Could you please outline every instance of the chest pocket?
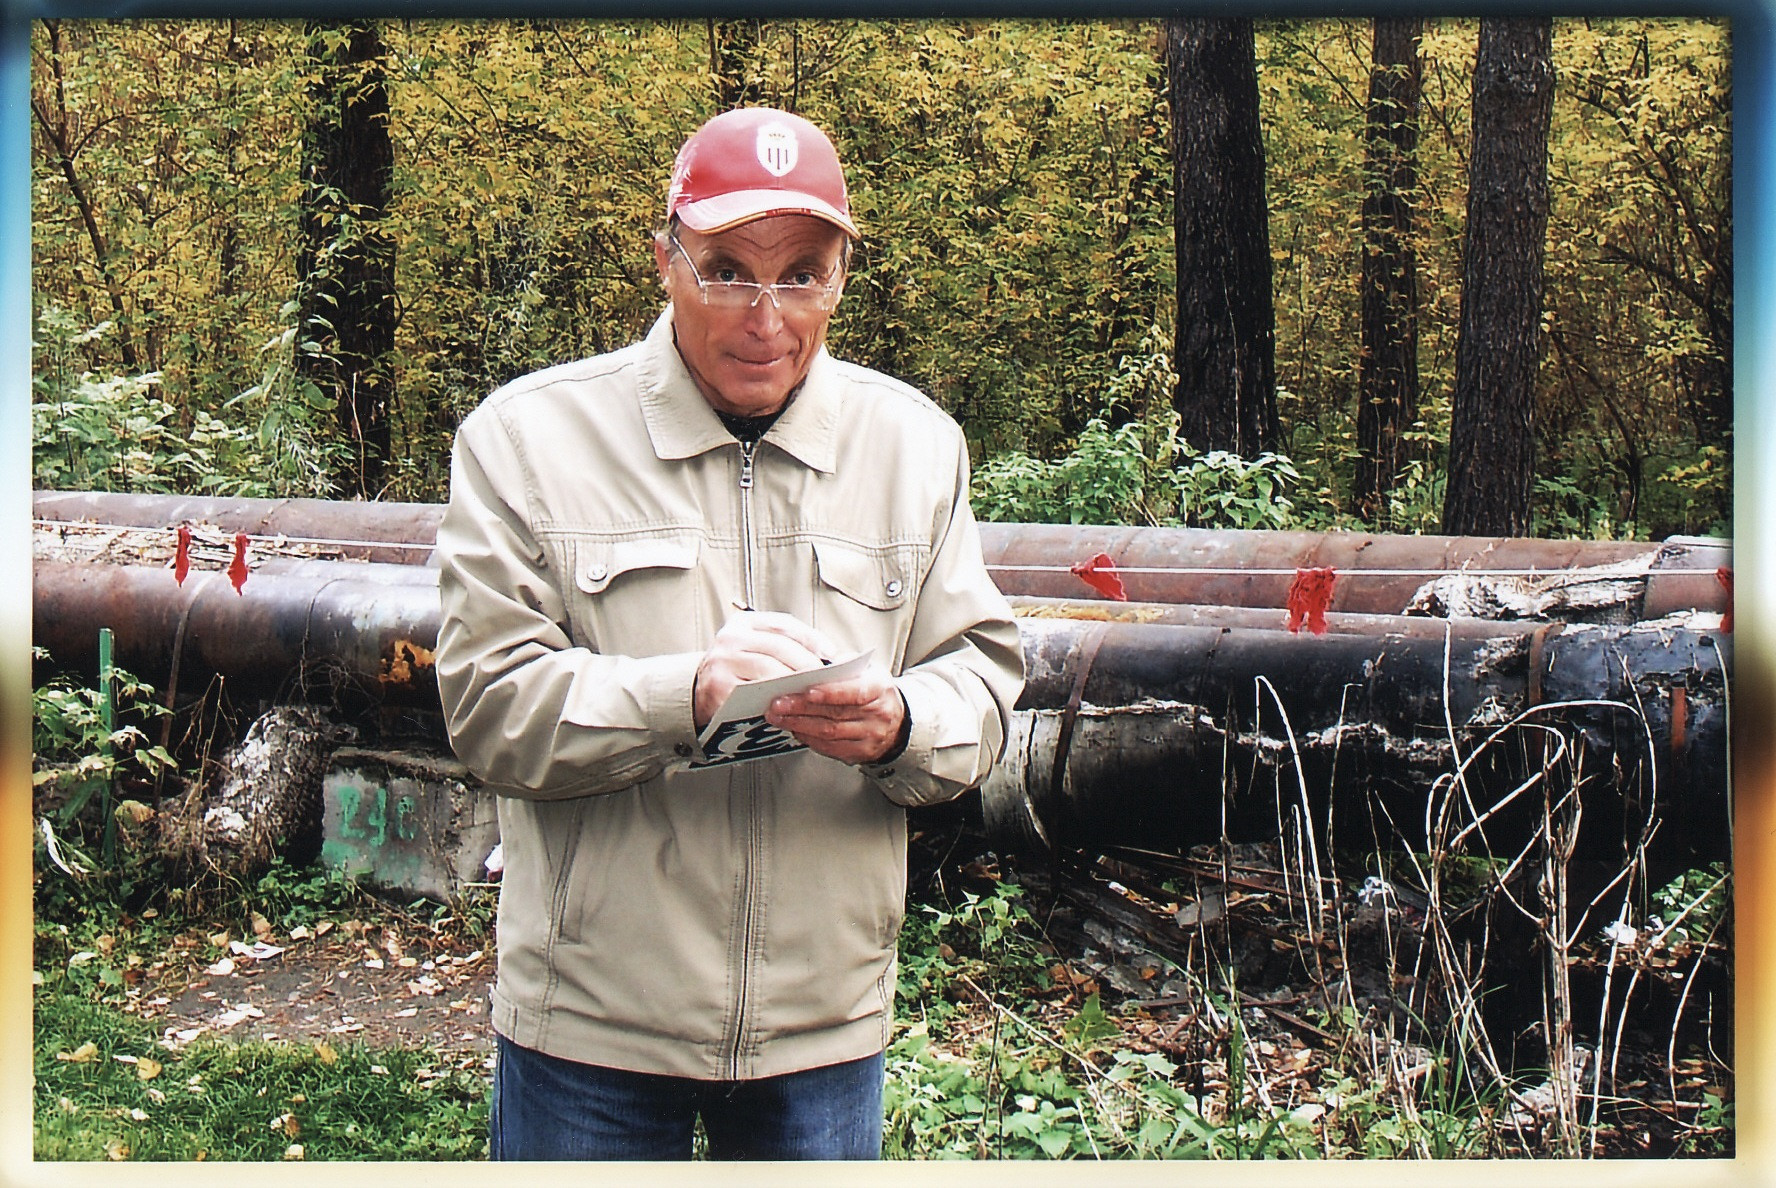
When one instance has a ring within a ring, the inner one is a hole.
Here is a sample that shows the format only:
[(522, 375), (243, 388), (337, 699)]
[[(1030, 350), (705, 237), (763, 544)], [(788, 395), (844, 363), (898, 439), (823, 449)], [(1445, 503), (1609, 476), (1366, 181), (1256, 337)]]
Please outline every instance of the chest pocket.
[(609, 654), (644, 656), (702, 647), (701, 600), (697, 594), (695, 573), (700, 553), (700, 538), (687, 535), (623, 540), (583, 540), (576, 543), (572, 563), (576, 596), (573, 609), (575, 643)]
[(854, 649), (875, 648), (878, 659), (898, 673), (910, 630), (917, 576), (914, 551), (907, 548), (869, 550), (822, 540), (813, 542), (817, 574), (814, 625), (842, 645)]

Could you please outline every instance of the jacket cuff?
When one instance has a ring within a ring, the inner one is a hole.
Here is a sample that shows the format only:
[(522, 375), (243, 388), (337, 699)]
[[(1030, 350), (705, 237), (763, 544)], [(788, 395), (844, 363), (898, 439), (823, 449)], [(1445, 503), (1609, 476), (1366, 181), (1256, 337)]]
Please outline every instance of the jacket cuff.
[(902, 804), (917, 803), (928, 797), (929, 773), (937, 741), (937, 725), (940, 708), (918, 681), (902, 680), (898, 685), (905, 709), (904, 745), (880, 763), (862, 765), (861, 770), (880, 784), (890, 799)]
[(657, 656), (649, 660), (650, 670), (643, 692), (643, 710), (650, 734), (668, 750), (673, 760), (687, 762), (700, 754), (694, 720), (693, 696), (695, 676), (702, 657), (699, 652)]

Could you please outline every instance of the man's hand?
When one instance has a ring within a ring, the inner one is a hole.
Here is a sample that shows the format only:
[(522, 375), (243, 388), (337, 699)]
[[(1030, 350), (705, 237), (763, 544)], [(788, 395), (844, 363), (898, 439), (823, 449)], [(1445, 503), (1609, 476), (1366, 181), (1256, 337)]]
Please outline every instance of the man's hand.
[(837, 654), (826, 636), (792, 616), (780, 613), (747, 611), (734, 615), (720, 629), (700, 664), (694, 681), (693, 708), (695, 727), (701, 733), (735, 686), (743, 682), (771, 678), (819, 667)]
[(815, 752), (853, 765), (881, 762), (896, 742), (905, 716), (905, 704), (894, 679), (880, 663), (871, 663), (859, 676), (847, 681), (831, 682), (810, 687), (802, 693), (775, 698), (768, 710), (765, 720), (787, 731)]

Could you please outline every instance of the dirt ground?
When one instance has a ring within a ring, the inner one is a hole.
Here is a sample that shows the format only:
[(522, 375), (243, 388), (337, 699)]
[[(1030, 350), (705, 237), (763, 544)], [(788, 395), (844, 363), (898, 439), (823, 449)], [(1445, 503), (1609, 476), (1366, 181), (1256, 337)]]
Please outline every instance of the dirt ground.
[(492, 950), (428, 934), (403, 936), (398, 927), (347, 921), (294, 930), (298, 935), (231, 938), (219, 946), (212, 937), (180, 943), (157, 977), (146, 978), (133, 1000), (138, 1015), (155, 1023), (167, 1041), (185, 1044), (201, 1035), (298, 1043), (357, 1041), (376, 1046), (434, 1046), (450, 1056), (493, 1051), (487, 999), (495, 970)]

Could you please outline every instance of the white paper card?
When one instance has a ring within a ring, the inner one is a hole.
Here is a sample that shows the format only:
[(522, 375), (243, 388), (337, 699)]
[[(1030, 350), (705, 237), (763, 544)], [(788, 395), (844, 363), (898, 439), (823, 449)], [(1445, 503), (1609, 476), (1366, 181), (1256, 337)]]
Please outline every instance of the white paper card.
[(742, 683), (734, 688), (699, 738), (704, 757), (689, 764), (694, 769), (777, 756), (806, 748), (803, 744), (765, 720), (764, 714), (775, 697), (796, 693), (819, 684), (850, 679), (863, 672), (874, 652), (865, 651), (838, 662), (776, 678)]

